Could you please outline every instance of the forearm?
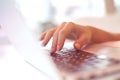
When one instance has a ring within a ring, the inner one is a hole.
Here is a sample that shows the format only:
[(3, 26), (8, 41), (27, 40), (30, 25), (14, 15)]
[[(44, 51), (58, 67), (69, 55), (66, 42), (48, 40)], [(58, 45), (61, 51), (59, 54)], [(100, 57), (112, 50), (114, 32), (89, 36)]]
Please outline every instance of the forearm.
[(92, 31), (91, 31), (93, 36), (92, 37), (92, 41), (97, 43), (111, 41), (116, 41), (120, 40), (120, 34), (108, 32), (97, 28), (91, 27), (90, 27)]

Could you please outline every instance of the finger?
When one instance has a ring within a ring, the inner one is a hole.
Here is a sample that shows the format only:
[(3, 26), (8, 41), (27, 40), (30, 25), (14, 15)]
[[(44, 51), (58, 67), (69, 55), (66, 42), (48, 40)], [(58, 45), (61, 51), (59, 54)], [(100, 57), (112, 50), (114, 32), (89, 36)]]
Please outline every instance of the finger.
[(58, 35), (57, 34), (53, 36), (52, 46), (50, 52), (50, 53), (54, 53), (56, 50), (57, 43), (58, 37), (57, 39)]
[(63, 47), (65, 40), (66, 37), (65, 37), (64, 33), (59, 33), (58, 41), (57, 46), (57, 50), (60, 51)]
[(53, 36), (52, 46), (50, 52), (53, 53), (57, 50), (57, 46), (58, 40), (59, 35), (58, 35), (60, 30), (63, 28), (66, 23), (67, 22), (63, 22), (60, 26), (58, 26)]
[(59, 33), (58, 41), (57, 46), (57, 50), (61, 50), (62, 49), (66, 38), (68, 34), (72, 31), (73, 25), (73, 23), (69, 22), (70, 23), (66, 23)]
[(89, 41), (88, 34), (84, 33), (78, 38), (80, 39), (77, 39), (74, 43), (74, 49), (75, 47), (78, 51), (79, 50), (86, 45)]
[(53, 35), (55, 30), (53, 29), (52, 29), (48, 31), (45, 36), (42, 44), (44, 46), (46, 46), (49, 41)]
[(44, 38), (47, 32), (45, 32), (41, 34), (40, 38), (41, 42)]

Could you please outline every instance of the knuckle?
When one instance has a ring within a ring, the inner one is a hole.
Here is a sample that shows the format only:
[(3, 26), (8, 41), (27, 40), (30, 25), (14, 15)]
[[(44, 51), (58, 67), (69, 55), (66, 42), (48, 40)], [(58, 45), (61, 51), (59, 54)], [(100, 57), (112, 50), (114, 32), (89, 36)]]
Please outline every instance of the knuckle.
[(66, 24), (66, 22), (62, 22), (62, 24)]
[(52, 33), (54, 30), (55, 29), (50, 29), (45, 32), (49, 33)]
[(61, 34), (65, 34), (67, 32), (64, 30), (62, 30), (58, 33)]
[(68, 22), (67, 24), (68, 25), (64, 27), (70, 27), (71, 28), (75, 26), (76, 25), (72, 22)]
[(74, 25), (74, 23), (72, 22), (68, 22), (68, 25)]
[(53, 34), (53, 39), (56, 39), (57, 35), (57, 33)]

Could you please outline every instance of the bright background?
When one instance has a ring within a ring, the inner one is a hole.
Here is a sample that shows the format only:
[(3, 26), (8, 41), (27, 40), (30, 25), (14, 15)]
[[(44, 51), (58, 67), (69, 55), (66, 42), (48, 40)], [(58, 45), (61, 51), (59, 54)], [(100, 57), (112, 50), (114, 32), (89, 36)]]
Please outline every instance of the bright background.
[(35, 32), (40, 33), (49, 28), (54, 27), (64, 21), (72, 21), (78, 18), (91, 17), (96, 18), (100, 18), (106, 16), (110, 14), (112, 14), (120, 12), (120, 0), (15, 0), (17, 1), (17, 5), (19, 9), (20, 9), (22, 13), (25, 17), (31, 30), (35, 30)]

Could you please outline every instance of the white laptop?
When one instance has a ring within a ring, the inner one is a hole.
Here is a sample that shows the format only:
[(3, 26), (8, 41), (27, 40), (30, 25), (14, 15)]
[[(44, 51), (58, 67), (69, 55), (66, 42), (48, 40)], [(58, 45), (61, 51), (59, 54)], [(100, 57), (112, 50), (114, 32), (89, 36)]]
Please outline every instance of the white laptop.
[[(119, 58), (120, 54), (120, 50), (119, 48), (113, 51), (114, 52), (109, 52), (112, 53), (117, 54), (118, 59), (110, 58), (104, 55), (95, 55), (87, 52), (81, 51), (72, 50), (72, 48), (70, 51), (64, 50), (60, 52), (58, 52), (50, 57), (50, 56), (49, 52), (43, 49), (40, 45), (38, 41), (33, 37), (26, 24), (24, 18), (16, 6), (14, 0), (0, 0), (0, 24), (6, 32), (8, 36), (8, 37), (12, 43), (21, 55), (24, 57), (25, 61), (38, 70), (49, 78), (49, 80), (116, 80), (114, 79), (120, 78), (120, 60)], [(54, 64), (55, 62), (57, 65), (57, 66)], [(103, 51), (104, 53), (104, 50)]]
[(2, 27), (6, 32), (11, 42), (15, 47), (21, 55), (23, 55), (24, 58), (26, 62), (27, 62), (44, 74), (45, 74), (47, 78), (48, 76), (50, 80), (62, 80), (60, 75), (59, 74), (58, 70), (56, 68), (52, 62), (50, 58), (49, 56), (48, 58), (49, 53), (47, 51), (43, 50), (39, 44), (38, 40), (37, 40), (34, 38), (26, 25), (24, 18), (18, 9), (14, 0), (0, 0), (0, 24)]

